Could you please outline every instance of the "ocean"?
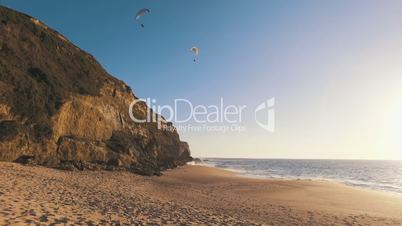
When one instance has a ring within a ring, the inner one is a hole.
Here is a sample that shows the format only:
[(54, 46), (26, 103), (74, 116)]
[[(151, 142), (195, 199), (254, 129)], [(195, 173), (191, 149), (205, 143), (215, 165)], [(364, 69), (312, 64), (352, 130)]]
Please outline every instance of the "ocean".
[(251, 177), (283, 179), (302, 179), (325, 180), (335, 181), (359, 187), (392, 192), (402, 194), (402, 161), (364, 160), (313, 160), (267, 159), (236, 159), (214, 158), (203, 158), (200, 164), (224, 169), (233, 171), (243, 176)]

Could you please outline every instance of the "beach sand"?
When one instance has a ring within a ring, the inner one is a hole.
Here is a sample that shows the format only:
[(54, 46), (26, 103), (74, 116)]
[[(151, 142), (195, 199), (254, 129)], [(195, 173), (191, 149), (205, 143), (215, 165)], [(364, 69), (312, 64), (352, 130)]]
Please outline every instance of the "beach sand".
[(78, 224), (93, 225), (110, 223), (116, 225), (132, 224), (147, 225), (234, 225), (361, 225), (395, 225), (402, 224), (402, 197), (387, 193), (360, 189), (326, 181), (290, 180), (269, 180), (245, 178), (237, 176), (233, 173), (219, 169), (199, 166), (186, 166), (165, 172), (163, 176), (145, 177), (126, 172), (94, 171), (63, 171), (41, 167), (24, 166), (12, 163), (0, 162), (0, 225), (37, 224), (49, 225), (54, 223), (61, 225)]

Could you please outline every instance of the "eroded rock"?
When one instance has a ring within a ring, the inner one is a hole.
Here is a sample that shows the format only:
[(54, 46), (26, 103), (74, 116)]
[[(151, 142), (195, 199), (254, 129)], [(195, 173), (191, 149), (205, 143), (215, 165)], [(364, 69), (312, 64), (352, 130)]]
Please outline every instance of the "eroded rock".
[[(4, 7), (0, 8), (0, 161), (16, 161), (26, 164), (34, 163), (46, 166), (72, 170), (97, 169), (121, 170), (123, 169), (146, 175), (157, 175), (162, 170), (182, 165), (191, 159), (188, 145), (180, 140), (176, 131), (159, 131), (153, 123), (135, 123), (129, 118), (128, 111), (130, 103), (137, 99), (130, 87), (107, 73), (93, 57), (70, 42), (65, 37), (33, 18)], [(134, 109), (134, 116), (145, 119), (147, 110), (146, 104), (137, 104)]]

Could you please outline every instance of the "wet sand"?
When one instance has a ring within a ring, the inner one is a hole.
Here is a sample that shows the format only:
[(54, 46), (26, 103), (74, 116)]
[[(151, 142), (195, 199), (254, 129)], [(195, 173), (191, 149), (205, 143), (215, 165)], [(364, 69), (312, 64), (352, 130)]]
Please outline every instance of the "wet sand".
[(127, 225), (131, 224), (144, 225), (201, 225), (206, 224), (213, 225), (232, 224), (253, 225), (393, 225), (402, 224), (402, 196), (381, 192), (365, 190), (325, 181), (291, 180), (291, 181), (252, 179), (239, 177), (230, 172), (208, 167), (188, 166), (166, 172), (162, 177), (145, 177), (126, 172), (92, 171), (63, 171), (41, 167), (24, 166), (12, 163), (0, 162), (0, 225), (37, 224), (45, 225), (54, 224), (64, 225), (75, 224), (95, 225), (102, 224)]

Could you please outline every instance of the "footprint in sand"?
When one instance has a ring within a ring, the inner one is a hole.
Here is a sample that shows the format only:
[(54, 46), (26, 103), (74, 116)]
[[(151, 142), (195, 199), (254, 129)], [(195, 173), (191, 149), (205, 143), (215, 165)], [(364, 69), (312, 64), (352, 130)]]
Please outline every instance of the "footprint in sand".
[(44, 215), (43, 215), (39, 218), (40, 222), (48, 222), (48, 216)]

